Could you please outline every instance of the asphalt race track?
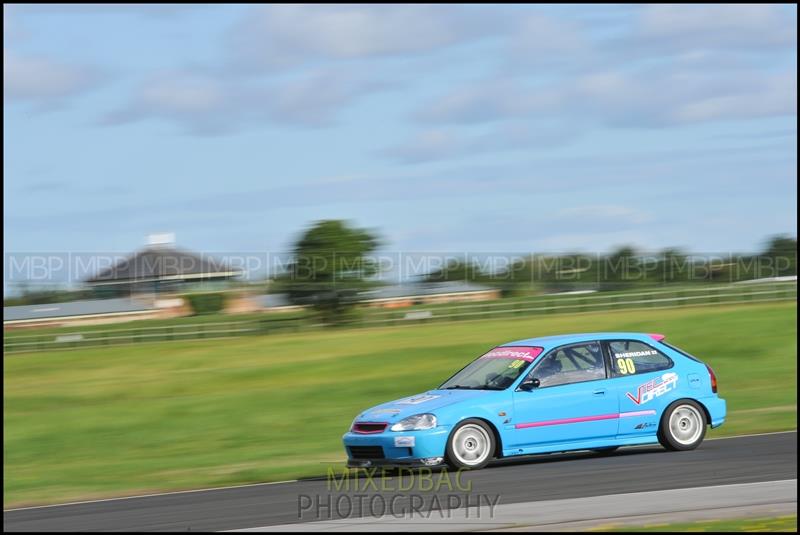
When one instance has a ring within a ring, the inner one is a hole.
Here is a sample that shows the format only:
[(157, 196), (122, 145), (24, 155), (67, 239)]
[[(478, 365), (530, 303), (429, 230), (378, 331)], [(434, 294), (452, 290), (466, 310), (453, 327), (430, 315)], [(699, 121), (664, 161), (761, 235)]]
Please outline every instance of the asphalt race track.
[[(498, 462), (486, 469), (464, 475), (460, 484), (471, 484), (471, 497), (477, 501), (479, 495), (498, 497), (501, 504), (588, 497), (661, 490), (797, 479), (797, 433), (789, 432), (706, 441), (698, 450), (687, 452), (666, 452), (659, 447), (627, 448), (605, 457), (585, 452), (532, 457)], [(395, 494), (401, 494), (395, 504), (401, 504), (416, 495), (424, 502), (423, 510), (435, 502), (447, 503), (447, 495), (467, 495), (456, 488), (440, 488), (438, 492), (420, 492), (418, 488), (380, 491), (381, 482), (377, 480), (378, 492), (362, 478), (363, 488), (344, 490), (330, 489), (325, 479), (196, 491), (4, 511), (4, 531), (56, 530), (229, 530), (341, 518), (334, 508), (310, 509), (299, 516), (301, 496), (324, 504), (343, 495), (382, 495), (388, 503)], [(389, 485), (395, 489), (407, 478), (390, 478)], [(361, 516), (356, 508), (351, 516)], [(349, 503), (367, 503), (368, 499)]]

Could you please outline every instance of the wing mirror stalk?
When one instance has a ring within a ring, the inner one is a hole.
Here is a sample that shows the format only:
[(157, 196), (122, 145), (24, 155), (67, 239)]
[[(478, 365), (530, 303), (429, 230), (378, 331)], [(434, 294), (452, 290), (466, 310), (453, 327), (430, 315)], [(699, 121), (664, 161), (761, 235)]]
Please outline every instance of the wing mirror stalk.
[(527, 391), (529, 392), (540, 386), (540, 382), (539, 379), (534, 378), (525, 380), (520, 384), (519, 389), (523, 391)]

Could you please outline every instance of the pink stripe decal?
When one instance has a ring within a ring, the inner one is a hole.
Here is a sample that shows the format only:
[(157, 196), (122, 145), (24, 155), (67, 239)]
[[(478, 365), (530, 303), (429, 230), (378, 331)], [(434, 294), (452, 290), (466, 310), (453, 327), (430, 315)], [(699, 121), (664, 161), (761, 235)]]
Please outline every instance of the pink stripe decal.
[(648, 415), (652, 415), (656, 414), (656, 410), (645, 410), (641, 411), (636, 411), (620, 413), (619, 416), (620, 418), (640, 416)]
[(581, 417), (561, 419), (537, 422), (516, 424), (515, 428), (520, 429), (525, 428), (575, 423), (593, 421), (611, 419), (615, 419), (620, 416), (617, 414), (607, 414), (605, 415), (601, 415)]
[(544, 421), (527, 423), (516, 424), (514, 428), (518, 429), (556, 425), (613, 419), (628, 417), (648, 415), (652, 415), (656, 413), (655, 410), (647, 410), (643, 411), (639, 411), (620, 413), (570, 418)]
[(650, 333), (649, 336), (654, 340), (658, 342), (659, 342), (666, 338), (667, 337), (663, 334), (657, 333)]

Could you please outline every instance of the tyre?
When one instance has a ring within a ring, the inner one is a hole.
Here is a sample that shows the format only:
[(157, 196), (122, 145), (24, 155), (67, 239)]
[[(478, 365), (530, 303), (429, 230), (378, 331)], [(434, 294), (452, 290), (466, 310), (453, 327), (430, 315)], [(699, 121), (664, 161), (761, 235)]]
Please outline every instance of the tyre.
[(662, 416), (657, 436), (660, 443), (667, 449), (673, 451), (685, 451), (697, 448), (703, 440), (706, 432), (707, 422), (704, 409), (696, 402), (688, 399), (675, 401), (667, 407)]
[(495, 440), (494, 433), (483, 421), (476, 419), (467, 419), (460, 423), (451, 433), (447, 443), (446, 452), (447, 461), (455, 469), (479, 469), (485, 467), (493, 457), (495, 449)]
[(612, 453), (617, 450), (620, 446), (610, 446), (612, 447), (597, 448), (590, 451), (592, 451), (599, 455), (608, 455)]

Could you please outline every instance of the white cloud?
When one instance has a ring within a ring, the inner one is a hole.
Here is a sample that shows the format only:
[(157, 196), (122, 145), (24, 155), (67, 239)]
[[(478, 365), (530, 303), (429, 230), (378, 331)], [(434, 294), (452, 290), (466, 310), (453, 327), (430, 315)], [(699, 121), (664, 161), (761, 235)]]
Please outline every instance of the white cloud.
[(158, 112), (163, 112), (181, 114), (192, 114), (209, 112), (219, 108), (223, 105), (223, 91), (216, 81), (189, 76), (186, 77), (171, 77), (155, 80), (143, 88), (140, 96), (142, 104)]
[(753, 70), (747, 70), (719, 73), (696, 70), (664, 70), (648, 69), (634, 74), (616, 72), (588, 75), (577, 79), (572, 87), (566, 88), (560, 111), (567, 113), (570, 107), (594, 118), (601, 123), (613, 125), (655, 127), (719, 120), (733, 120), (796, 114), (797, 85), (795, 71), (778, 74), (769, 74)]
[(415, 115), (418, 120), (425, 123), (443, 124), (474, 123), (508, 120), (556, 118), (566, 121), (593, 121), (599, 125), (655, 127), (715, 120), (742, 119), (796, 114), (797, 86), (795, 69), (776, 74), (752, 69), (729, 70), (721, 73), (696, 68), (686, 69), (671, 69), (660, 66), (636, 70), (620, 70), (596, 72), (560, 79), (545, 85), (524, 83), (518, 80), (492, 81), (458, 89), (423, 106)]
[(337, 114), (362, 96), (392, 87), (392, 83), (371, 79), (348, 69), (342, 70), (330, 70), (316, 71), (298, 78), (278, 84), (265, 91), (263, 97), (269, 101), (270, 115), (275, 121), (312, 126), (325, 126), (333, 123)]
[(517, 121), (499, 125), (487, 131), (475, 133), (465, 132), (463, 128), (434, 128), (420, 131), (407, 141), (380, 151), (380, 155), (405, 164), (413, 164), (482, 154), (487, 152), (520, 150), (535, 151), (539, 149), (547, 149), (568, 143), (579, 136), (579, 131), (551, 121), (533, 124)]
[(763, 4), (693, 5), (676, 5), (661, 4), (643, 6), (638, 23), (638, 38), (668, 41), (678, 47), (743, 47), (784, 46), (796, 43), (796, 18), (783, 6)]
[(384, 149), (378, 154), (403, 163), (418, 163), (455, 157), (465, 153), (468, 149), (469, 143), (451, 129), (427, 129), (416, 133), (411, 139), (401, 144)]
[(148, 4), (124, 3), (104, 4), (100, 3), (78, 4), (44, 3), (24, 4), (15, 6), (20, 12), (34, 14), (97, 15), (118, 15), (123, 16), (132, 14), (141, 16), (161, 18), (166, 17), (174, 17), (190, 11), (208, 7), (209, 6), (174, 3)]
[(59, 104), (68, 97), (75, 95), (91, 88), (97, 83), (98, 77), (96, 73), (88, 68), (59, 62), (46, 57), (22, 56), (4, 50), (4, 98), (11, 100), (27, 101), (46, 107)]
[(562, 18), (550, 17), (534, 11), (521, 17), (513, 23), (509, 40), (509, 54), (516, 65), (545, 65), (551, 68), (558, 68), (567, 63), (572, 63), (578, 58), (583, 61), (587, 60), (592, 55), (591, 44), (585, 28), (575, 23)]
[(433, 50), (476, 38), (492, 30), (493, 26), (490, 19), (478, 17), (465, 9), (452, 6), (410, 5), (287, 5), (260, 6), (231, 31), (232, 62), (240, 67), (257, 69), (292, 66), (315, 60), (365, 58), (401, 54), (414, 54)]
[(340, 112), (362, 95), (386, 88), (385, 84), (379, 83), (347, 71), (316, 71), (286, 80), (268, 83), (250, 83), (237, 78), (227, 80), (186, 71), (165, 72), (153, 77), (142, 84), (128, 104), (106, 115), (102, 123), (108, 125), (117, 125), (148, 119), (158, 119), (177, 124), (192, 135), (216, 135), (270, 123), (275, 123), (311, 127), (327, 126), (333, 123)]
[(537, 111), (544, 111), (560, 102), (561, 98), (558, 94), (549, 91), (548, 87), (523, 85), (518, 79), (494, 79), (478, 82), (457, 88), (422, 106), (415, 113), (413, 118), (424, 123), (476, 123), (513, 118), (521, 118)]
[(19, 42), (29, 40), (32, 34), (19, 23), (18, 11), (21, 6), (14, 6), (4, 6), (3, 13), (4, 48), (3, 55), (4, 100), (22, 102), (26, 102), (35, 106), (40, 110), (54, 109), (63, 106), (67, 99), (95, 87), (100, 82), (101, 76), (97, 70), (89, 67), (60, 61), (48, 56), (24, 54), (18, 52)]
[(716, 94), (711, 94), (680, 106), (673, 111), (673, 118), (678, 122), (695, 122), (718, 119), (737, 118), (749, 118), (797, 114), (797, 71), (787, 71), (783, 73), (765, 77), (752, 86), (740, 92)]
[(654, 213), (641, 208), (639, 204), (634, 207), (615, 204), (594, 204), (568, 208), (561, 211), (556, 217), (558, 219), (573, 222), (586, 223), (602, 221), (608, 224), (616, 224), (621, 226), (632, 225), (638, 225), (651, 222), (655, 220)]

